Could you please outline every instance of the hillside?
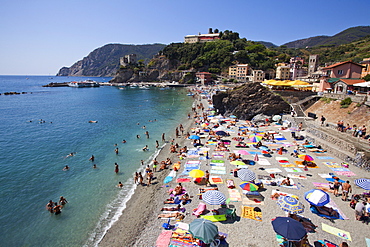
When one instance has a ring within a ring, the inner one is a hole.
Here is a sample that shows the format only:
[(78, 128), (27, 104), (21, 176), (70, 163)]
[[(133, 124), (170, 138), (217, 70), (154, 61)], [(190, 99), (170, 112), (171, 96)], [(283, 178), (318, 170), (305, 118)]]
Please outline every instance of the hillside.
[(297, 48), (314, 47), (318, 46), (339, 45), (349, 43), (364, 37), (368, 35), (370, 35), (370, 26), (357, 26), (359, 27), (355, 27), (349, 28), (333, 36), (317, 36), (304, 39), (302, 39), (290, 42), (283, 44), (289, 48)]
[(81, 60), (75, 63), (70, 67), (65, 67), (61, 68), (57, 74), (57, 76), (113, 76), (119, 68), (120, 57), (130, 54), (136, 54), (138, 60), (144, 60), (144, 62), (148, 62), (156, 54), (166, 46), (161, 44), (134, 45), (112, 44), (107, 44), (102, 47), (98, 48), (93, 51), (87, 56)]

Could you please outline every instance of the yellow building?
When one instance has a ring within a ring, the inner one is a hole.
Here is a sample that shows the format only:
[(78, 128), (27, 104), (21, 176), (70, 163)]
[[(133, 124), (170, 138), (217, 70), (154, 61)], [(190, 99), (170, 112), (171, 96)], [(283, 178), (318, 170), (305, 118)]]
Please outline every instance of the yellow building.
[(370, 58), (364, 58), (363, 61), (360, 62), (360, 64), (364, 66), (362, 69), (361, 78), (365, 77), (365, 76), (370, 74)]
[(278, 64), (278, 65), (276, 69), (276, 79), (285, 80), (286, 80), (290, 79), (290, 68), (291, 67), (287, 66), (281, 64)]
[(249, 81), (248, 74), (249, 76), (249, 71), (250, 69), (248, 64), (237, 64), (229, 67), (229, 79), (235, 79), (241, 82), (244, 82)]

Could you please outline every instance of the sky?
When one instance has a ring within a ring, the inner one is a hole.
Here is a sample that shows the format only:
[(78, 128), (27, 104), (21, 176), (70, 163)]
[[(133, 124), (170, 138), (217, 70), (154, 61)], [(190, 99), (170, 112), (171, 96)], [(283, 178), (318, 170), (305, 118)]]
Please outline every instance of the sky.
[(95, 49), (110, 43), (131, 44), (142, 44), (183, 42), (185, 35), (189, 35), (208, 32), (208, 28), (238, 32), (241, 38), (246, 38), (253, 41), (267, 41), (279, 45), (296, 40), (321, 35), (332, 36), (350, 27), (370, 25), (370, 0), (312, 0), (308, 1), (294, 0), (231, 0), (227, 1), (215, 0), (135, 0), (131, 1), (119, 0), (0, 0), (0, 75), (54, 75), (64, 66), (69, 67), (77, 61), (82, 59)]

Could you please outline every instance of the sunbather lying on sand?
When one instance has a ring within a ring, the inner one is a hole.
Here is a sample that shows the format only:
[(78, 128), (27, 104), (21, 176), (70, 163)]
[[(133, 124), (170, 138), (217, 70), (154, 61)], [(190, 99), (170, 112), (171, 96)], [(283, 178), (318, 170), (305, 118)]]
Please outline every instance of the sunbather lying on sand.
[(161, 211), (180, 211), (181, 207), (180, 204), (176, 207), (166, 207), (161, 209)]
[(218, 188), (217, 187), (213, 187), (211, 188), (200, 188), (199, 191), (200, 193), (204, 193), (209, 190), (218, 190)]
[(176, 213), (159, 214), (158, 216), (158, 220), (160, 218), (173, 218), (180, 219), (180, 220), (184, 219), (185, 215), (179, 212), (174, 212)]

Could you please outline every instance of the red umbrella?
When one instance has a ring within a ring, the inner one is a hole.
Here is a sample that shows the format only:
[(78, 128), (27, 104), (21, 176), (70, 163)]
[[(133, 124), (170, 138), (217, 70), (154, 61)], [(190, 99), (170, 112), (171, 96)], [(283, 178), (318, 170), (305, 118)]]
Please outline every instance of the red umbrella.
[(244, 182), (240, 184), (240, 186), (243, 190), (252, 191), (258, 191), (259, 187), (255, 184), (250, 182)]

